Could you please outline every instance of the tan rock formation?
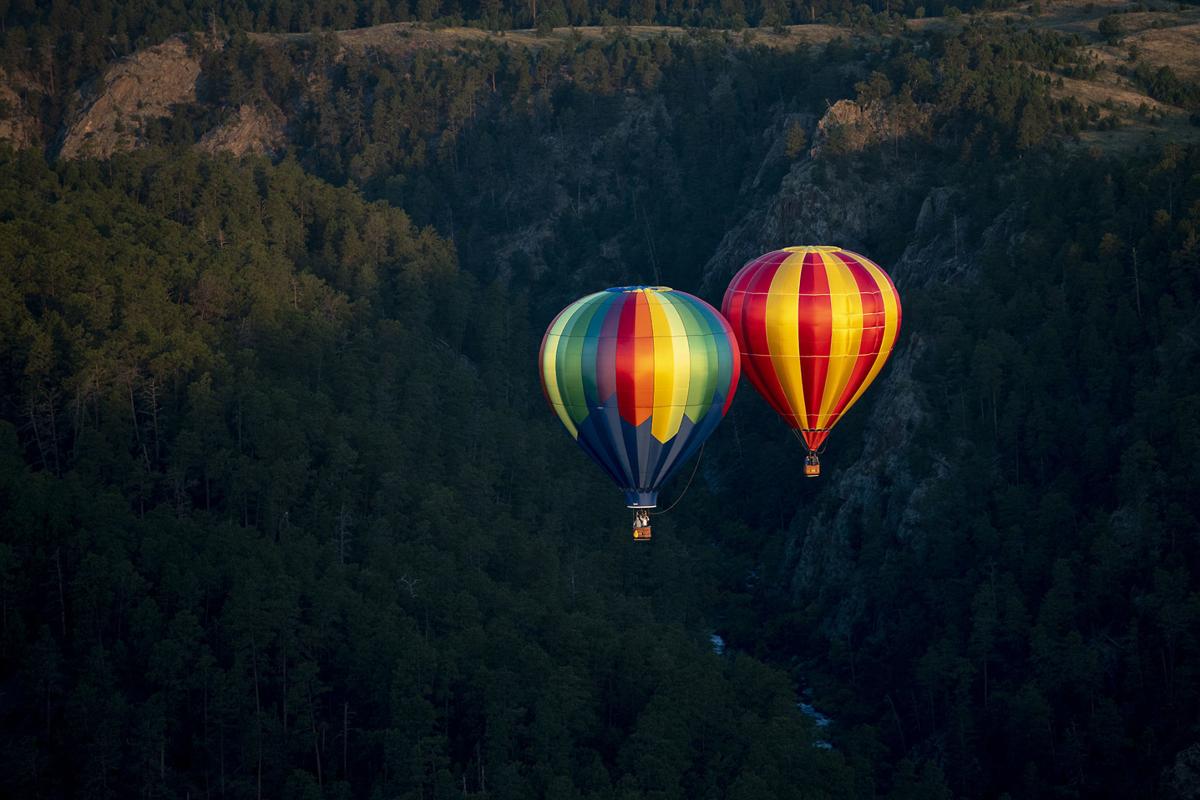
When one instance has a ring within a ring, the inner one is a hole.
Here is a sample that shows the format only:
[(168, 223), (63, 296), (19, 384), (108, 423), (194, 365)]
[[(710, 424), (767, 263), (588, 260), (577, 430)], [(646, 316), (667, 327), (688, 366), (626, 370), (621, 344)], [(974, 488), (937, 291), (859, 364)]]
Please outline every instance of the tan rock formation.
[(264, 100), (253, 104), (242, 104), (226, 122), (204, 134), (197, 147), (208, 153), (227, 152), (239, 157), (246, 155), (263, 155), (273, 157), (281, 153), (285, 146), (285, 117), (280, 109), (268, 101)]
[(84, 157), (107, 158), (116, 152), (134, 149), (144, 145), (145, 122), (171, 115), (173, 105), (196, 101), (196, 85), (201, 69), (199, 55), (183, 36), (175, 36), (160, 44), (135, 53), (111, 66), (99, 80), (66, 132), (59, 156), (66, 159)]
[(21, 149), (36, 146), (40, 140), (38, 120), (29, 112), (21, 95), (17, 90), (16, 82), (7, 75), (4, 70), (0, 68), (0, 143), (7, 143), (15, 149)]
[(831, 105), (818, 124), (812, 153), (814, 157), (826, 153), (853, 153), (860, 152), (874, 145), (911, 135), (920, 135), (929, 125), (931, 113), (928, 109), (910, 102), (906, 105), (873, 101), (863, 105), (852, 100), (842, 99)]

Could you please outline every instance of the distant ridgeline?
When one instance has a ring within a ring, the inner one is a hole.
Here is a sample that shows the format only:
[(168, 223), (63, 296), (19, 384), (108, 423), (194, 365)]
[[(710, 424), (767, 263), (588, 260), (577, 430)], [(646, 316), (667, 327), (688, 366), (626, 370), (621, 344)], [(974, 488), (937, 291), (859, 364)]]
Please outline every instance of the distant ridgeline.
[[(339, 185), (351, 179), (373, 198), (387, 198), (426, 220), (413, 201), (432, 186), (411, 173), (433, 160), (458, 173), (464, 161), (486, 161), (489, 169), (504, 168), (506, 158), (528, 156), (524, 148), (504, 148), (510, 142), (539, 144), (527, 136), (552, 128), (571, 134), (581, 125), (612, 125), (626, 97), (662, 97), (671, 113), (696, 124), (696, 137), (713, 116), (756, 137), (771, 103), (819, 114), (837, 99), (853, 97), (861, 108), (850, 114), (836, 107), (822, 145), (828, 151), (863, 149), (854, 126), (898, 145), (948, 138), (967, 160), (986, 161), (1001, 152), (1029, 149), (1060, 133), (1074, 134), (1103, 123), (1100, 112), (1055, 89), (1045, 71), (1081, 77), (1095, 70), (1077, 38), (987, 21), (930, 35), (839, 37), (827, 44), (780, 48), (744, 47), (737, 36), (693, 28), (690, 36), (632, 36), (618, 25), (599, 38), (558, 37), (538, 47), (506, 47), (503, 41), (422, 40), (406, 46), (411, 29), (392, 33), (387, 43), (343, 43), (333, 34), (269, 40), (246, 35), (262, 23), (244, 20), (211, 36), (191, 17), (169, 25), (155, 17), (155, 33), (126, 38), (89, 29), (100, 17), (78, 20), (66, 9), (61, 17), (79, 23), (60, 37), (40, 22), (21, 27), (16, 19), (1, 31), (0, 122), (0, 136), (19, 146), (42, 146), (51, 157), (108, 156), (111, 152), (151, 145), (198, 145), (205, 149), (293, 154), (308, 169)], [(723, 155), (703, 158), (709, 170), (738, 169)], [(753, 148), (728, 138), (705, 145), (712, 150)], [(146, 44), (186, 30), (194, 31), (148, 51)], [(792, 120), (797, 132), (816, 133), (812, 121)], [(787, 146), (794, 158), (809, 149), (803, 139)], [(115, 63), (136, 44), (143, 48), (134, 60)], [(721, 84), (688, 83), (695, 71)], [(725, 59), (737, 59), (739, 70), (728, 70)], [(124, 71), (120, 85), (105, 83)]]
[(845, 0), (767, 0), (761, 3), (742, 0), (591, 2), (587, 0), (471, 0), (464, 3), (454, 0), (376, 0), (372, 2), (346, 2), (342, 0), (284, 0), (221, 2), (152, 0), (136, 3), (107, 0), (62, 1), (14, 0), (0, 5), (0, 68), (41, 96), (37, 116), (55, 127), (61, 120), (60, 95), (65, 97), (101, 72), (108, 63), (180, 33), (204, 31), (221, 37), (230, 33), (335, 31), (384, 23), (414, 21), (448, 25), (464, 25), (494, 31), (571, 26), (635, 24), (737, 29), (752, 26), (769, 27), (814, 22), (876, 26), (879, 19), (938, 15), (953, 5), (962, 9), (1004, 7), (1014, 4), (1005, 0), (961, 0), (956, 4), (937, 0), (873, 0), (869, 5)]
[(382, 0), (351, 2), (344, 0), (237, 0), (215, 3), (210, 0), (150, 0), (133, 4), (116, 0), (82, 0), (78, 3), (13, 0), (2, 7), (5, 50), (19, 42), (34, 48), (66, 46), (87, 51), (85, 62), (95, 66), (111, 58), (110, 47), (119, 54), (133, 48), (152, 44), (180, 31), (220, 28), (245, 31), (304, 32), (320, 29), (339, 30), (391, 22), (417, 21), (475, 25), (494, 30), (548, 26), (556, 27), (628, 23), (732, 28), (847, 20), (862, 6), (870, 13), (885, 12), (908, 16), (939, 16), (947, 9), (1005, 8), (1017, 4), (1006, 0), (962, 0), (952, 3), (941, 0), (875, 0), (866, 4), (845, 0), (768, 0), (759, 3), (742, 0), (630, 0), (626, 2), (583, 0)]

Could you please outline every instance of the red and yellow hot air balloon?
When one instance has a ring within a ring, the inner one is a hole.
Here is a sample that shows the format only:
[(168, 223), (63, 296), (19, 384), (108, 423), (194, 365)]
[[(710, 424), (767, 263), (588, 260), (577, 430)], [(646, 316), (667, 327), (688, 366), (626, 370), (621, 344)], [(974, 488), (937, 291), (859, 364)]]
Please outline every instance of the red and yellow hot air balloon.
[(894, 346), (901, 323), (901, 303), (890, 277), (875, 263), (856, 253), (830, 246), (797, 246), (770, 252), (747, 263), (734, 277), (724, 297), (722, 312), (731, 324), (741, 351), (743, 369), (757, 390), (803, 441), (808, 451), (804, 474), (814, 478), (820, 471), (817, 455), (833, 426), (860, 397), (881, 370)]

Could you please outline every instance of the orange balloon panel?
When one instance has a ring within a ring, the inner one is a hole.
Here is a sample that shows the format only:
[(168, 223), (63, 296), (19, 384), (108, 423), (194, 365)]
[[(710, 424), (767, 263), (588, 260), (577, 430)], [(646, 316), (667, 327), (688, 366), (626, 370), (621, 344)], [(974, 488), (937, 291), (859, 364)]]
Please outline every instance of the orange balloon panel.
[(889, 276), (879, 266), (863, 256), (833, 246), (788, 247), (765, 254), (745, 265), (731, 281), (721, 308), (732, 327), (741, 349), (743, 370), (758, 391), (791, 427), (799, 431), (810, 450), (818, 449), (841, 416), (857, 401), (888, 359), (899, 332), (901, 317), (900, 298)]

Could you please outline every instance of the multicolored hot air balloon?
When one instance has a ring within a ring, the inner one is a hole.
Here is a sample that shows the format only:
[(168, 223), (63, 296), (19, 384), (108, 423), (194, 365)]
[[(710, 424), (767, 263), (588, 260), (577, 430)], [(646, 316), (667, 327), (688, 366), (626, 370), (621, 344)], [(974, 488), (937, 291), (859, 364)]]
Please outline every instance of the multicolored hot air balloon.
[(634, 538), (649, 539), (648, 509), (656, 507), (659, 487), (699, 449), (729, 409), (740, 374), (739, 357), (729, 324), (712, 306), (689, 294), (660, 286), (627, 286), (608, 289), (577, 300), (557, 315), (545, 334), (538, 357), (543, 389), (550, 405), (573, 438), (604, 469), (625, 494), (627, 506), (635, 510)]
[(748, 262), (734, 277), (724, 297), (722, 309), (739, 342), (746, 373), (758, 391), (807, 446), (805, 474), (813, 478), (821, 472), (817, 456), (832, 428), (860, 397), (888, 360), (899, 331), (901, 316), (900, 298), (889, 276), (878, 265), (856, 253), (829, 246), (802, 246), (773, 251)]

